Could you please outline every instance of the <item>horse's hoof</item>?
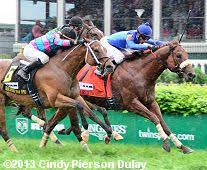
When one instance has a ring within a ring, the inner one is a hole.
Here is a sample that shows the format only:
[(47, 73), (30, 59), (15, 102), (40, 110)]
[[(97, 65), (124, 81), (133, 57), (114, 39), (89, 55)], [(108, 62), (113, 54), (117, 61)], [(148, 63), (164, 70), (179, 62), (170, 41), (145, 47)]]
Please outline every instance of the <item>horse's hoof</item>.
[(14, 145), (10, 147), (10, 150), (15, 153), (18, 153), (18, 150), (17, 149)]
[(110, 139), (107, 135), (105, 138), (105, 142), (106, 144), (110, 144)]
[(39, 147), (41, 149), (45, 148), (46, 145), (42, 144), (40, 144)]
[(40, 143), (39, 148), (43, 148), (46, 147), (46, 146), (49, 136), (48, 134), (44, 133), (42, 139)]
[(182, 145), (180, 149), (181, 149), (184, 154), (189, 154), (193, 152), (195, 150), (190, 149), (190, 148), (183, 145)]
[(170, 152), (171, 151), (169, 143), (170, 142), (166, 139), (163, 144), (162, 146), (163, 148), (166, 152)]
[(61, 143), (59, 139), (58, 138), (55, 142), (55, 144), (57, 144), (61, 146), (63, 145), (62, 142)]
[(66, 129), (63, 129), (59, 131), (58, 130), (58, 134), (62, 135), (66, 135)]
[(119, 132), (113, 131), (114, 140), (116, 141), (124, 139), (120, 134), (117, 133)]
[(92, 154), (92, 153), (88, 146), (86, 142), (82, 141), (80, 143), (84, 151), (88, 152), (88, 153)]

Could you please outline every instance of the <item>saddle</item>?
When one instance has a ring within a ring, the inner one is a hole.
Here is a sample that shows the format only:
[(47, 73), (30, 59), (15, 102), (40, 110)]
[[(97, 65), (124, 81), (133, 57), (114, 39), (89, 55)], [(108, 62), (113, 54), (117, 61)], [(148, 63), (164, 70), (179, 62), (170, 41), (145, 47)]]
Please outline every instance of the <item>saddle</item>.
[(119, 107), (113, 95), (111, 87), (111, 74), (110, 74), (106, 77), (103, 78), (95, 74), (94, 71), (96, 70), (96, 66), (93, 66), (85, 65), (79, 72), (77, 76), (78, 82), (79, 80), (80, 94), (83, 96), (89, 96), (94, 97), (100, 101), (100, 100), (104, 102), (105, 104), (105, 108), (114, 110), (118, 110)]
[(80, 94), (83, 95), (91, 96), (96, 97), (110, 99), (108, 98), (112, 98), (112, 94), (111, 85), (110, 75), (105, 79), (103, 79), (99, 76), (94, 73), (95, 69), (96, 71), (96, 66), (93, 66), (85, 65), (79, 72), (77, 76), (78, 81), (79, 81), (80, 90)]
[(2, 80), (3, 88), (5, 91), (20, 95), (30, 95), (35, 103), (36, 103), (38, 107), (44, 107), (44, 106), (39, 96), (39, 94), (34, 81), (34, 77), (38, 69), (39, 68), (35, 69), (29, 73), (29, 80), (26, 82), (25, 82), (16, 74), (20, 69), (30, 63), (24, 60), (14, 60), (8, 68)]

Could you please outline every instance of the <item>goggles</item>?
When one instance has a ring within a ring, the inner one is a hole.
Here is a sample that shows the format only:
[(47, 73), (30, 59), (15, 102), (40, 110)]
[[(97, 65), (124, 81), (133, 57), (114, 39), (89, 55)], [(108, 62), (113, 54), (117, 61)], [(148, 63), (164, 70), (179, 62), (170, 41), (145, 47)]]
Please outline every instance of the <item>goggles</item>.
[(140, 39), (145, 40), (149, 40), (151, 37), (140, 34), (138, 37), (139, 41)]
[(140, 34), (138, 31), (138, 37), (137, 35), (138, 40), (148, 40), (152, 37), (148, 36), (147, 36), (143, 34)]

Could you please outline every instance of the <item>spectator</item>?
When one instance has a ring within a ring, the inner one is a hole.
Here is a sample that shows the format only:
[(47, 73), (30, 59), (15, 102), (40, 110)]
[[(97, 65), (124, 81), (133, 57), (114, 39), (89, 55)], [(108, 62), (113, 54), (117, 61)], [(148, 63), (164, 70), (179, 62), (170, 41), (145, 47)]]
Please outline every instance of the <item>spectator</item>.
[(38, 19), (32, 29), (33, 40), (35, 38), (37, 38), (43, 35), (42, 31), (43, 33), (43, 26), (39, 20)]
[(35, 24), (32, 28), (32, 29), (26, 36), (21, 39), (22, 42), (28, 43), (35, 38), (37, 38), (43, 35), (42, 31), (43, 33), (43, 26), (40, 22), (39, 20), (36, 20)]

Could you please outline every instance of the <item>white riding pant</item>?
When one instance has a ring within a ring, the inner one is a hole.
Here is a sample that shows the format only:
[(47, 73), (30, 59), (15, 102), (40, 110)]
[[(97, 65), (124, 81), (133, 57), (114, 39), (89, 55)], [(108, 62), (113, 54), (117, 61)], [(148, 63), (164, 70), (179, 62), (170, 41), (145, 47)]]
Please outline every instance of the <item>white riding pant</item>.
[(118, 64), (119, 64), (123, 61), (124, 57), (124, 55), (121, 51), (109, 44), (106, 37), (103, 37), (100, 41), (104, 48), (105, 47), (107, 50), (107, 56), (113, 60)]
[(31, 62), (37, 61), (39, 58), (42, 64), (46, 64), (49, 60), (49, 56), (42, 52), (36, 49), (30, 44), (29, 44), (25, 46), (24, 51), (23, 53), (26, 58)]

